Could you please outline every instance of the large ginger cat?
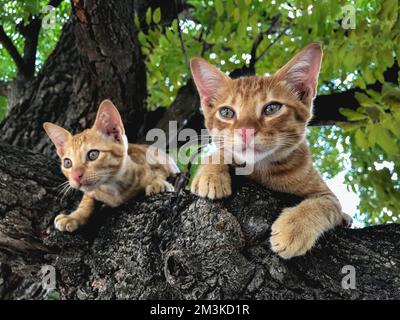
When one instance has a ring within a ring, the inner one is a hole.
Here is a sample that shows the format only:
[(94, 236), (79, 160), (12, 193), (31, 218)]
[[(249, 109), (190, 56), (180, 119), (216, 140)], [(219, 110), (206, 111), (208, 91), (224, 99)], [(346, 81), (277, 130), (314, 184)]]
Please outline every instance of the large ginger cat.
[[(205, 125), (219, 148), (221, 159), (225, 161), (222, 150), (234, 146), (233, 163), (254, 161), (254, 169), (249, 177), (268, 188), (297, 195), (306, 198), (298, 206), (285, 209), (273, 224), (270, 240), (272, 250), (285, 259), (305, 254), (324, 232), (352, 219), (342, 212), (339, 201), (327, 186), (313, 166), (311, 156), (305, 141), (305, 134), (307, 125), (312, 116), (312, 103), (317, 91), (317, 83), (322, 57), (322, 49), (318, 43), (311, 43), (294, 56), (287, 64), (270, 77), (245, 77), (233, 80), (202, 58), (192, 58), (191, 63), (192, 74), (198, 90), (205, 119)], [(208, 163), (201, 165), (191, 185), (191, 191), (199, 196), (214, 199), (226, 197), (231, 194), (231, 180), (226, 162)]]
[(68, 178), (71, 187), (83, 191), (84, 195), (78, 209), (68, 215), (60, 214), (55, 218), (55, 227), (61, 231), (67, 231), (72, 232), (86, 223), (93, 212), (96, 200), (103, 202), (112, 207), (118, 206), (127, 201), (143, 190), (147, 195), (166, 191), (174, 191), (173, 186), (166, 180), (168, 176), (176, 174), (178, 170), (173, 160), (168, 155), (157, 149), (143, 145), (128, 144), (123, 124), (118, 110), (109, 100), (105, 100), (101, 104), (93, 127), (75, 135), (52, 123), (44, 123), (44, 128), (56, 147), (57, 153), (61, 159), (61, 166), (63, 174)]

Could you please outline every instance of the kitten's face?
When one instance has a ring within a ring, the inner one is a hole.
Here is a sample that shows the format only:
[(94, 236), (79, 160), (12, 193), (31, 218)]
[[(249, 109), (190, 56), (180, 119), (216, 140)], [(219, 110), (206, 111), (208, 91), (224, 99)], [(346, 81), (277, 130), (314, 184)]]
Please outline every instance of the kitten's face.
[(284, 67), (271, 77), (246, 77), (233, 80), (205, 61), (199, 58), (193, 58), (191, 64), (193, 76), (199, 92), (204, 113), (206, 126), (209, 130), (217, 147), (223, 146), (233, 151), (235, 159), (241, 162), (254, 163), (266, 158), (276, 161), (287, 155), (303, 141), (307, 124), (311, 116), (311, 106), (316, 90), (317, 78), (320, 66), (322, 53), (318, 44), (311, 44), (305, 48)]
[(48, 123), (44, 124), (45, 129), (47, 133), (56, 146), (58, 154), (61, 160), (61, 166), (63, 174), (67, 177), (71, 187), (87, 192), (94, 190), (103, 184), (111, 183), (118, 173), (127, 154), (127, 143), (119, 113), (110, 101), (106, 100), (100, 106), (95, 124), (93, 127), (73, 136), (66, 130), (53, 124)]
[(81, 133), (69, 138), (65, 145), (65, 151), (61, 158), (62, 171), (69, 181), (71, 187), (85, 191), (91, 191), (97, 188), (101, 185), (111, 181), (116, 176), (122, 165), (126, 150), (122, 144), (116, 143), (106, 137), (99, 131), (95, 129), (88, 129)]

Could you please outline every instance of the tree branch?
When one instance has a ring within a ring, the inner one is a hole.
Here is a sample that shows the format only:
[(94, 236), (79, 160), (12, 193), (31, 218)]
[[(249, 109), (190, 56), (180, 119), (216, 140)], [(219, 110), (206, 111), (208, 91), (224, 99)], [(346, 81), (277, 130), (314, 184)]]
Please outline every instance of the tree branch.
[(42, 21), (39, 17), (32, 16), (28, 25), (22, 25), (19, 29), (20, 33), (24, 36), (25, 40), (24, 47), (24, 53), (23, 57), (24, 65), (24, 73), (26, 77), (30, 78), (34, 76), (35, 70), (36, 54), (37, 52), (38, 40), (41, 27)]
[[(339, 112), (339, 108), (344, 107), (355, 110), (360, 106), (359, 103), (355, 97), (355, 92), (364, 92), (364, 90), (359, 88), (354, 88), (346, 91), (317, 96), (314, 102), (314, 116), (309, 125), (331, 125), (337, 122), (344, 122), (348, 119)], [(396, 84), (398, 84), (399, 65), (396, 60), (393, 65), (389, 68), (383, 74), (385, 81)], [(379, 92), (382, 90), (382, 84), (378, 81), (373, 84), (367, 86), (366, 89), (370, 89)]]
[[(53, 228), (54, 216), (62, 210), (72, 211), (80, 195), (76, 192), (63, 200), (57, 197), (57, 186), (65, 180), (60, 171), (59, 162), (23, 149), (0, 143), (0, 177), (8, 184), (0, 184), (0, 277), (2, 281), (0, 299), (38, 299), (47, 297), (31, 287), (41, 288), (42, 278), (36, 275), (44, 264), (53, 266), (57, 273), (56, 289), (64, 299), (175, 299), (399, 299), (400, 252), (398, 246), (400, 239), (400, 224), (390, 224), (355, 230), (338, 227), (322, 236), (313, 249), (304, 256), (286, 260), (280, 259), (269, 247), (270, 226), (284, 208), (297, 204), (301, 200), (294, 196), (271, 191), (243, 178), (233, 177), (234, 192), (230, 198), (216, 202), (199, 198), (185, 191), (178, 194), (169, 192), (147, 197), (140, 197), (118, 208), (99, 206), (89, 224), (74, 234), (61, 233)], [(342, 288), (343, 266), (353, 266), (356, 285), (350, 291)], [(14, 286), (10, 285), (11, 279), (19, 279)]]
[(262, 52), (258, 57), (257, 56), (255, 60), (254, 64), (255, 63), (263, 58), (267, 53), (272, 46), (282, 37), (291, 26), (292, 25), (289, 25), (285, 27), (277, 36)]
[(14, 45), (11, 39), (9, 38), (4, 29), (0, 24), (0, 42), (6, 50), (8, 52), (15, 63), (19, 72), (24, 72), (25, 64), (24, 66), (24, 61), (22, 57), (15, 46)]
[(176, 1), (174, 1), (175, 14), (177, 21), (178, 37), (179, 37), (181, 49), (184, 56), (186, 65), (188, 69), (190, 68), (189, 65), (189, 60), (186, 49), (182, 34), (182, 30), (181, 29), (179, 16), (178, 7), (176, 3)]
[(265, 36), (266, 36), (272, 33), (274, 29), (276, 29), (281, 15), (279, 14), (278, 14), (272, 18), (271, 22), (271, 26), (266, 30), (258, 35), (254, 43), (253, 44), (251, 51), (250, 68), (249, 66), (250, 69), (254, 68), (255, 64), (258, 60), (257, 55), (257, 50), (261, 42), (264, 40)]

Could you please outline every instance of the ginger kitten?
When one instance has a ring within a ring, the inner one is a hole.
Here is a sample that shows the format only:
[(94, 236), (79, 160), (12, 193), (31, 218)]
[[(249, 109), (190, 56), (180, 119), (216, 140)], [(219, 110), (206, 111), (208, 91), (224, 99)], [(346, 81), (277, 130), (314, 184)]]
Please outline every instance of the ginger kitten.
[[(201, 58), (192, 58), (191, 63), (191, 71), (198, 90), (207, 128), (219, 147), (220, 159), (224, 160), (224, 149), (231, 148), (234, 162), (254, 162), (254, 168), (249, 177), (270, 189), (297, 195), (306, 198), (298, 206), (284, 209), (273, 225), (270, 239), (271, 249), (285, 259), (305, 254), (315, 243), (318, 238), (326, 231), (344, 222), (351, 223), (351, 218), (342, 212), (339, 201), (327, 186), (313, 166), (311, 156), (305, 141), (305, 134), (307, 125), (312, 116), (312, 103), (317, 91), (317, 83), (322, 57), (322, 50), (319, 43), (311, 43), (294, 56), (287, 64), (270, 77), (261, 77), (255, 76), (232, 79)], [(228, 197), (231, 193), (231, 180), (226, 162), (202, 164), (191, 185), (192, 193), (213, 199)]]
[(169, 156), (157, 149), (144, 145), (128, 144), (123, 124), (119, 112), (110, 100), (104, 100), (100, 106), (93, 127), (75, 135), (52, 123), (44, 123), (44, 129), (54, 144), (61, 161), (62, 172), (68, 179), (71, 187), (83, 191), (84, 195), (77, 210), (68, 215), (60, 214), (55, 218), (55, 226), (58, 230), (72, 232), (86, 223), (93, 212), (96, 199), (112, 207), (116, 207), (129, 200), (143, 190), (148, 195), (165, 191), (174, 191), (173, 186), (165, 180), (170, 176), (179, 172), (174, 162)]

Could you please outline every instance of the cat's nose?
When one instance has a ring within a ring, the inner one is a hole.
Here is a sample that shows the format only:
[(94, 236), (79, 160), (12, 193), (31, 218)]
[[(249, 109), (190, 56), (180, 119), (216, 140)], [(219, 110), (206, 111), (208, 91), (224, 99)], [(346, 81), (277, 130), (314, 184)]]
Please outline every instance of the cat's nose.
[(75, 182), (80, 183), (81, 180), (83, 176), (83, 172), (79, 170), (78, 171), (74, 171), (71, 173), (71, 177)]
[(253, 128), (240, 128), (239, 130), (239, 134), (241, 138), (243, 144), (246, 145), (250, 142), (253, 141), (255, 132)]

